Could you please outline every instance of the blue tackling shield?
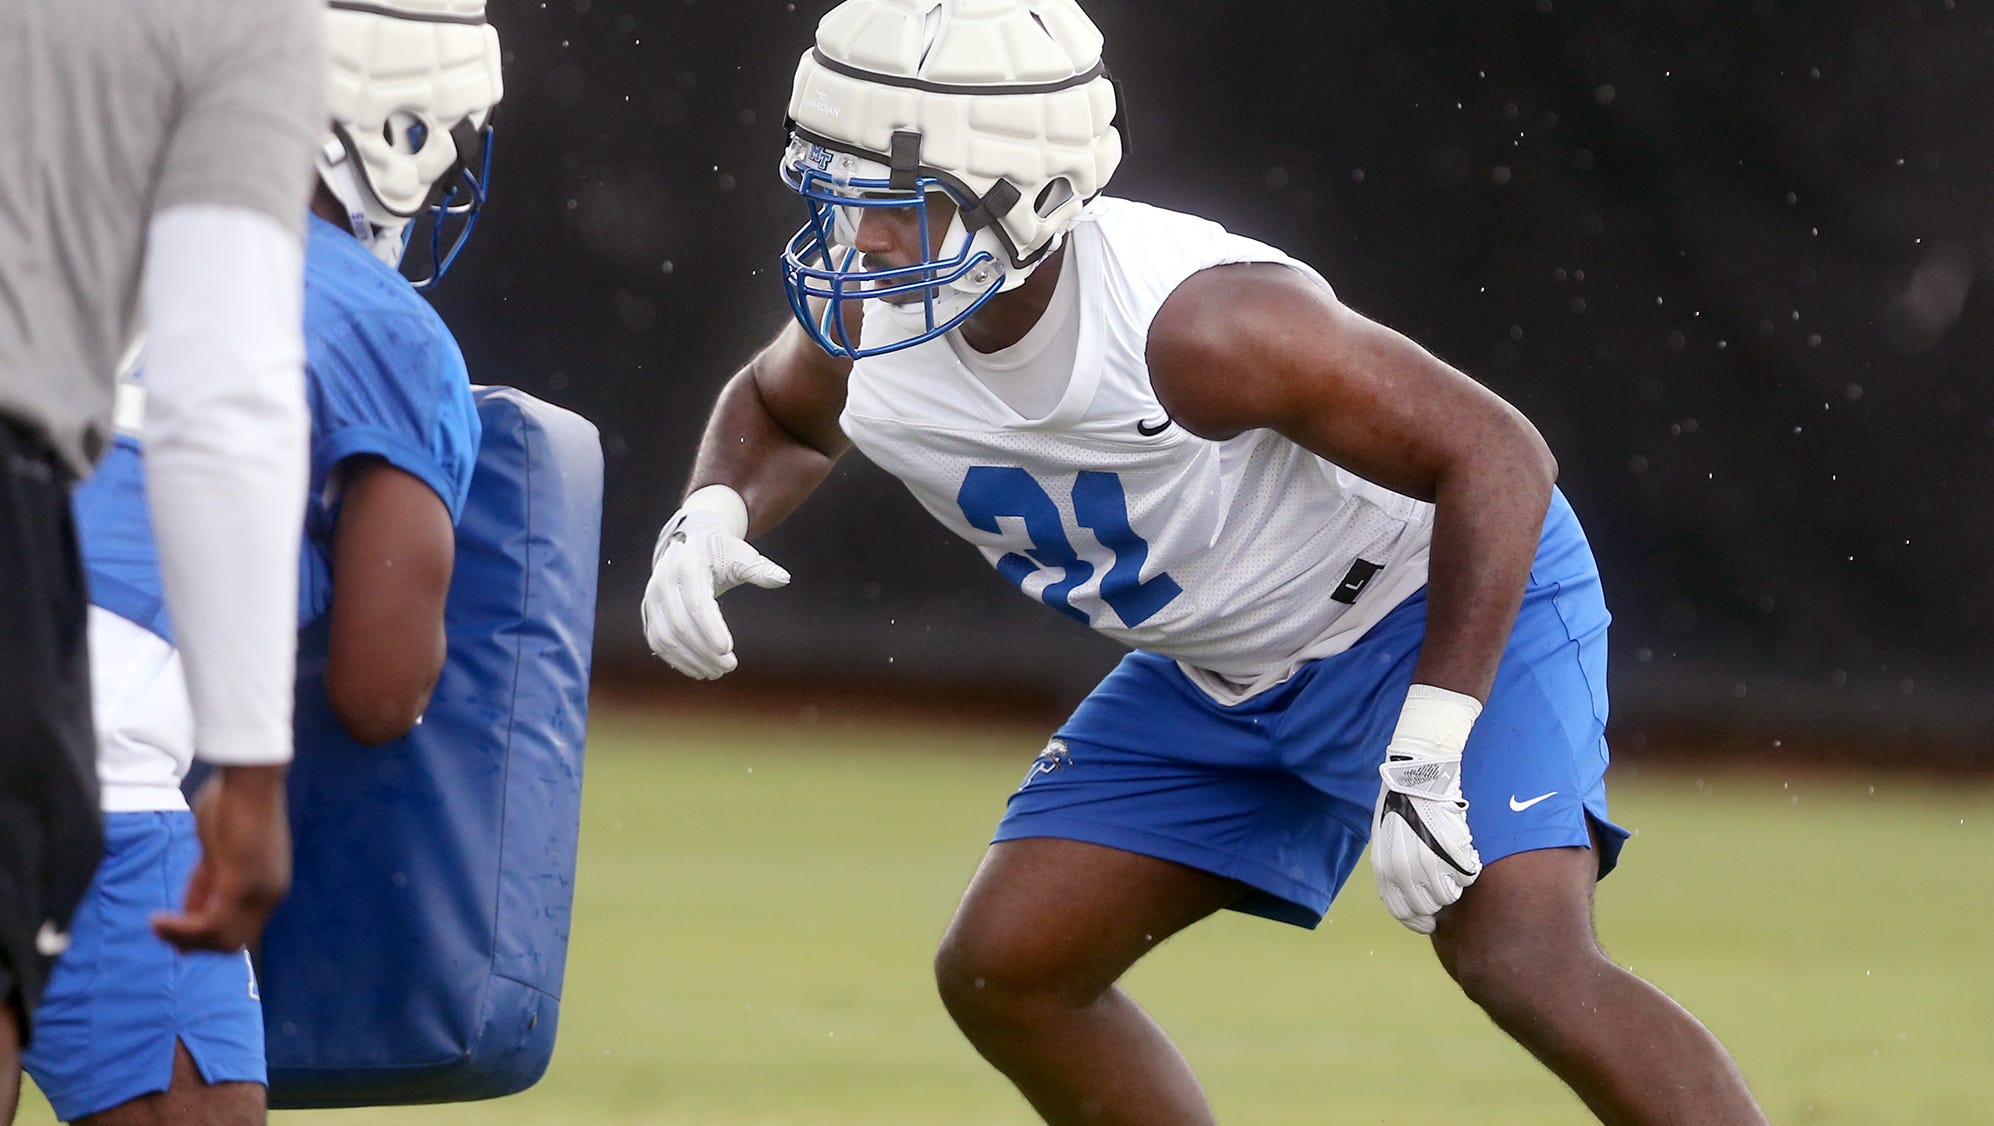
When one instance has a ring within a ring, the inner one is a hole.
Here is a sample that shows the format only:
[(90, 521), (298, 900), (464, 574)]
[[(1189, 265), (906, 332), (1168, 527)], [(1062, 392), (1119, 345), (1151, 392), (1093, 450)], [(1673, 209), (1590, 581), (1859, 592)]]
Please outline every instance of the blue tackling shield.
[(302, 1108), (408, 1104), (489, 1098), (521, 1091), (541, 1078), (552, 1055), (569, 934), (595, 601), (603, 466), (596, 429), (587, 421), (512, 388), (476, 388), (483, 439), (457, 537), (455, 572), (447, 603), (448, 658), (422, 723), (401, 740), (374, 749), (352, 742), (332, 715), (322, 688), (326, 638), (323, 622), (301, 634), (294, 766), (289, 789), (296, 853), (293, 889), (267, 928), (260, 960), (272, 1108)]

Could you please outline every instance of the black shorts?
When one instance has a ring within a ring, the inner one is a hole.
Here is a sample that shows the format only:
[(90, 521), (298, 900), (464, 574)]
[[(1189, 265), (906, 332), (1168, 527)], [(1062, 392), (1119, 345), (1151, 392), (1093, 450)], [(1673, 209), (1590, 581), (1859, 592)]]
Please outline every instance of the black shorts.
[(56, 455), (29, 431), (0, 415), (0, 999), (15, 1006), (26, 1036), (50, 964), (65, 942), (71, 913), (90, 883), (102, 849), (87, 652), (87, 596), (70, 505), (71, 476)]

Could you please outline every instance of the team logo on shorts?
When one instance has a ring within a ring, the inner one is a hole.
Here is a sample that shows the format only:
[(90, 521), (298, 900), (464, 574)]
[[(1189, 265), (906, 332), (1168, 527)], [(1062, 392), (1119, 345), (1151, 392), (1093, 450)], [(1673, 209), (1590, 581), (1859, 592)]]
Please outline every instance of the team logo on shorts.
[(1039, 776), (1046, 775), (1065, 768), (1072, 763), (1071, 751), (1062, 739), (1054, 738), (1046, 745), (1033, 762), (1019, 788), (1022, 789)]

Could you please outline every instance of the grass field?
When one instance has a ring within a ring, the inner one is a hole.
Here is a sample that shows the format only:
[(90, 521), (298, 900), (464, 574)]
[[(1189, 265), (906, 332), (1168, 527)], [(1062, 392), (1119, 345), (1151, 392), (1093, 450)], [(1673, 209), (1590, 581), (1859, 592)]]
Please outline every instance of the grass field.
[[(931, 989), (930, 953), (1007, 794), (1044, 737), (1029, 730), (855, 729), (770, 718), (647, 718), (599, 712), (590, 747), (578, 895), (558, 1050), (546, 1080), (524, 1095), (484, 1104), (276, 1115), (297, 1126), (428, 1123), (868, 1124), (1027, 1124), (1037, 1119), (956, 1034)], [(1763, 775), (1651, 770), (1614, 777), (1616, 819), (1638, 830), (1621, 870), (1600, 888), (1600, 931), (1609, 951), (1695, 1010), (1732, 1048), (1776, 1123), (1994, 1123), (1982, 1069), (1994, 1055), (1994, 900), (1978, 884), (1994, 864), (1994, 789), (1891, 782), (1880, 767), (1872, 774)], [(1361, 868), (1328, 923), (1316, 933), (1226, 914), (1165, 945), (1131, 976), (1130, 988), (1180, 1040), (1226, 1123), (1562, 1124), (1591, 1121), (1567, 1093), (1457, 995), (1421, 941), (1389, 920)], [(30, 1092), (20, 1121), (49, 1122), (47, 1107)]]

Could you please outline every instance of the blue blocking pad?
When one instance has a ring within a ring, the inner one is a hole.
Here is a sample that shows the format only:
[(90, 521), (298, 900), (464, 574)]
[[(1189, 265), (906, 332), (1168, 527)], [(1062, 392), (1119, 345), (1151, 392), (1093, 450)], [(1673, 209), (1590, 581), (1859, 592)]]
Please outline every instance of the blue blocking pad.
[(525, 1089), (542, 1077), (552, 1054), (570, 928), (597, 575), (603, 468), (597, 431), (587, 420), (509, 387), (475, 389), (483, 439), (457, 537), (455, 569), (447, 604), (448, 658), (423, 721), (399, 742), (372, 748), (351, 741), (330, 711), (323, 684), (327, 637), (323, 621), (301, 633), (294, 764), (289, 789), (296, 854), (293, 889), (268, 926), (260, 957), (271, 1107), (304, 1108), (410, 1104), (498, 1097)]

